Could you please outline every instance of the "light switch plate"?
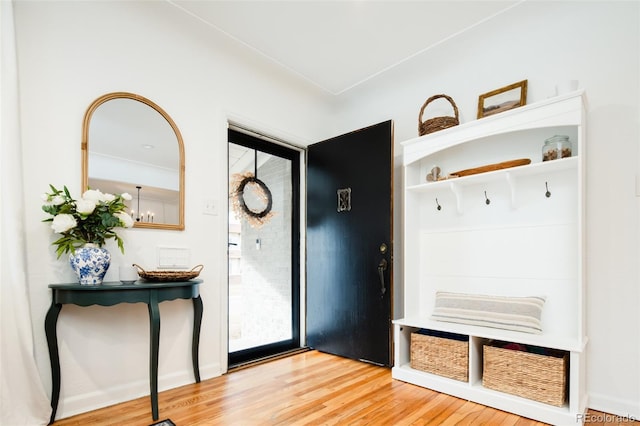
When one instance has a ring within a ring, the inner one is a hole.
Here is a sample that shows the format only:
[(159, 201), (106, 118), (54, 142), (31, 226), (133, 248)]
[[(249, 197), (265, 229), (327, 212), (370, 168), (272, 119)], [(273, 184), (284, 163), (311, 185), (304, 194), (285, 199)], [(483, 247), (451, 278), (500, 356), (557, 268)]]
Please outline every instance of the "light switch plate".
[(203, 203), (203, 213), (209, 215), (218, 215), (217, 204), (216, 200), (214, 199), (205, 199)]
[(158, 269), (185, 269), (189, 268), (190, 256), (190, 251), (188, 248), (168, 247), (158, 247)]

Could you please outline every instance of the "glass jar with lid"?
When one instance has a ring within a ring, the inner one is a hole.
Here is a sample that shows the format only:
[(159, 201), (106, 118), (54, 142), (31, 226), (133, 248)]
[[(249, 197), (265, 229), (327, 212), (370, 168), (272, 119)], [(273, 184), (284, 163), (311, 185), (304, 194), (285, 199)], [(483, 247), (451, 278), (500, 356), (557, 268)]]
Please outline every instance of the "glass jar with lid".
[(545, 140), (542, 150), (542, 160), (545, 161), (553, 160), (572, 156), (572, 145), (570, 141), (568, 136), (564, 135), (556, 135)]

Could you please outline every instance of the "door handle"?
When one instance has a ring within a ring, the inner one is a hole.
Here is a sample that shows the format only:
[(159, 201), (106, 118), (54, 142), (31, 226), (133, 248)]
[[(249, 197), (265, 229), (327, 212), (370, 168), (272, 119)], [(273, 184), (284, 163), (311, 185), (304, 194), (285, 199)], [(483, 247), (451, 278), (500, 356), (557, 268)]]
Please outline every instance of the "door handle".
[(384, 274), (384, 270), (385, 272), (389, 264), (385, 258), (381, 259), (378, 265), (378, 271), (380, 279), (381, 289), (381, 298), (384, 297), (386, 290)]

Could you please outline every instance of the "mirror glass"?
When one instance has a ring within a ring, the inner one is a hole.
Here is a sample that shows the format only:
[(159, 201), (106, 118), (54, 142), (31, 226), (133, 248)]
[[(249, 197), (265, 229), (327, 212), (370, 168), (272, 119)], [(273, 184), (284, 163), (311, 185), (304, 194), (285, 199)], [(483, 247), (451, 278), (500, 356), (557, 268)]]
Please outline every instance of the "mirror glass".
[(129, 193), (133, 199), (127, 205), (134, 220), (134, 227), (184, 230), (184, 149), (182, 137), (171, 117), (155, 103), (141, 96), (124, 92), (106, 94), (93, 102), (86, 112), (83, 127), (82, 155), (83, 159), (82, 188), (98, 189), (104, 193)]

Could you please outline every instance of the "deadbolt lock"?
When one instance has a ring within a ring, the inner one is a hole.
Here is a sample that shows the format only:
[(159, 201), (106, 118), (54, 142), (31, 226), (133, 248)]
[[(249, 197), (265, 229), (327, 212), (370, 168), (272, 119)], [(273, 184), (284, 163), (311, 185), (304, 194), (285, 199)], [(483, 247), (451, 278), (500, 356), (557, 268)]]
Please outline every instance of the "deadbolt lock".
[(385, 254), (388, 250), (388, 248), (386, 244), (384, 243), (382, 243), (379, 249), (381, 254)]

